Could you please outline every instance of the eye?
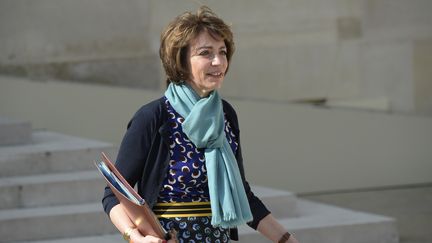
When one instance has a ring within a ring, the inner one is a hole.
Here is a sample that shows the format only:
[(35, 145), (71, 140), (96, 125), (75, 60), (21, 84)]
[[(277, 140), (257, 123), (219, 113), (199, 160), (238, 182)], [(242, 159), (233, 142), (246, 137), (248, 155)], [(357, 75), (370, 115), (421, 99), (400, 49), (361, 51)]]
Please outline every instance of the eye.
[(227, 55), (227, 51), (225, 50), (221, 50), (220, 53), (221, 54), (226, 56)]
[(211, 53), (207, 50), (204, 50), (200, 52), (199, 51), (199, 55), (204, 56), (206, 56), (210, 54)]

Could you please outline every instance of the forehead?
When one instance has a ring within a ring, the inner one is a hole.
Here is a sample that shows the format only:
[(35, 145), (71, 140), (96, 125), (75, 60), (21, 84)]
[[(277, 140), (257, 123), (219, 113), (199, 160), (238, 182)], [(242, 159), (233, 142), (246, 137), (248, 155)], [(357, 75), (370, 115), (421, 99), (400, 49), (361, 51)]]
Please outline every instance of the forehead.
[(222, 48), (220, 47), (225, 47), (225, 43), (223, 39), (219, 36), (215, 35), (211, 35), (208, 31), (201, 31), (197, 36), (190, 41), (190, 45), (191, 49), (196, 49), (202, 47), (211, 47), (217, 49)]

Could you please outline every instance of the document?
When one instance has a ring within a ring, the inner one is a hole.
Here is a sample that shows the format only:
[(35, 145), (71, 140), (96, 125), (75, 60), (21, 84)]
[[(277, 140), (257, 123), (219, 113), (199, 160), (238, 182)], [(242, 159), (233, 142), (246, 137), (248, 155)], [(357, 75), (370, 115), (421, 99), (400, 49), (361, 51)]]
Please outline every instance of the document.
[(131, 201), (138, 205), (142, 205), (146, 202), (142, 199), (141, 201), (137, 198), (131, 193), (129, 191), (126, 187), (118, 178), (115, 174), (111, 172), (111, 171), (105, 163), (106, 162), (101, 161), (96, 164), (99, 169), (99, 170), (112, 185), (121, 193)]
[(153, 212), (142, 197), (135, 191), (123, 177), (110, 160), (106, 154), (102, 153), (102, 161), (98, 162), (95, 162), (96, 167), (106, 180), (108, 185), (109, 186), (131, 220), (143, 236), (150, 235), (163, 239), (175, 238), (176, 231), (168, 233), (166, 232)]

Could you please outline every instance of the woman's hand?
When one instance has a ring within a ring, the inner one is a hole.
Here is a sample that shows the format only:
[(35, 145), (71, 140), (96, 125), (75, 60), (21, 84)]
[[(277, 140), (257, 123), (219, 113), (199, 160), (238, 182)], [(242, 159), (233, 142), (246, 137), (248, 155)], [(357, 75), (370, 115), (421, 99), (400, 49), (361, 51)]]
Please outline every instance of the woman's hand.
[(171, 240), (167, 241), (150, 235), (144, 237), (137, 229), (135, 229), (131, 232), (130, 237), (130, 243), (176, 243), (176, 241), (175, 240)]

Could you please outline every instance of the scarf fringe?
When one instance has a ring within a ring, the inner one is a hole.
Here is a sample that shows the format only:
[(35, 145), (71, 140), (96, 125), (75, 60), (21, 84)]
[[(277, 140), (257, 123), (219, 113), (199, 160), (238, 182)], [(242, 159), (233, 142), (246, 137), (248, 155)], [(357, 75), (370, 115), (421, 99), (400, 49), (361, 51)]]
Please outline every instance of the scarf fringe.
[[(220, 214), (214, 214), (212, 215), (211, 224), (216, 227), (231, 228), (238, 227), (239, 225), (243, 225), (248, 223), (252, 221), (253, 219), (252, 215), (248, 212), (246, 211), (245, 213), (241, 208), (238, 216), (236, 212), (224, 212)], [(216, 211), (220, 211), (222, 209), (216, 209)], [(240, 216), (244, 214), (243, 213), (247, 216)], [(223, 214), (223, 217), (221, 217), (221, 214)]]
[(236, 219), (231, 220), (219, 221), (221, 220), (216, 221), (213, 216), (211, 224), (216, 227), (228, 228), (232, 228), (237, 227), (240, 225), (243, 225), (251, 221), (253, 220), (247, 220), (249, 221)]
[(231, 213), (224, 213), (224, 217), (223, 215), (224, 221), (228, 221), (235, 220), (237, 217), (235, 213), (233, 212)]

